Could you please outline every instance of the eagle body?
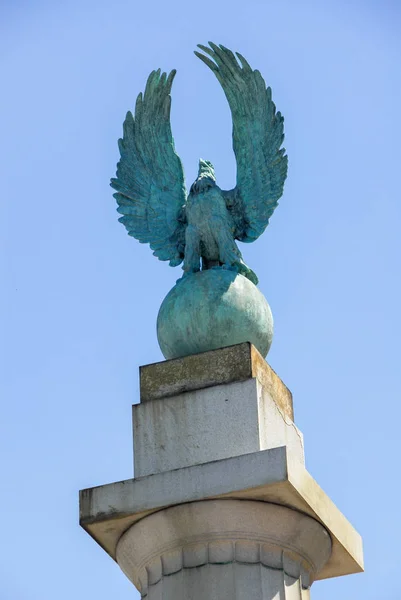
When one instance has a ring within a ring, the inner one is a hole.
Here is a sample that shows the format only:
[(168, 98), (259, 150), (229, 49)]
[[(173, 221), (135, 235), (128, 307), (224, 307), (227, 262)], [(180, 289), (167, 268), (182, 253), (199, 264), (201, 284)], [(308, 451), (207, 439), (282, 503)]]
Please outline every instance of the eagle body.
[[(218, 267), (235, 270), (242, 273), (257, 283), (256, 275), (243, 263), (242, 257), (234, 238), (235, 226), (233, 217), (228, 209), (223, 191), (214, 183), (214, 174), (213, 167), (210, 162), (200, 160), (200, 174), (192, 187), (185, 206), (187, 224), (185, 234), (185, 252), (183, 269), (185, 274), (199, 271), (201, 264), (203, 269)], [(203, 176), (204, 165), (207, 165), (207, 175)]]
[[(215, 184), (203, 184), (199, 182), (193, 185), (186, 204), (186, 216), (187, 220), (186, 241), (186, 254), (188, 250), (188, 243), (198, 254), (198, 265), (200, 257), (207, 263), (211, 261), (219, 263), (225, 262), (221, 259), (225, 249), (220, 248), (221, 237), (230, 237), (234, 246), (233, 238), (234, 226), (230, 215), (227, 209), (224, 197), (220, 188)], [(184, 262), (184, 270), (186, 270), (186, 265), (190, 269), (186, 255)], [(200, 270), (195, 268), (193, 270)]]

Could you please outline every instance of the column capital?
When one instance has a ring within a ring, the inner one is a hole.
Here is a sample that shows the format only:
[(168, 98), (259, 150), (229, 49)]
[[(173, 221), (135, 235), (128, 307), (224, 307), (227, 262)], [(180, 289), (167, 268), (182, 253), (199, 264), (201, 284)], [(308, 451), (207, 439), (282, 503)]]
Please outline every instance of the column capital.
[[(163, 588), (163, 598), (175, 597), (164, 586), (176, 588), (173, 579), (179, 577), (180, 598), (246, 598), (258, 600), (270, 597), (262, 593), (263, 579), (271, 592), (272, 586), (285, 592), (287, 586), (295, 587), (300, 594), (290, 597), (303, 598), (302, 591), (309, 588), (319, 571), (330, 557), (332, 544), (329, 534), (323, 526), (311, 517), (290, 508), (264, 502), (228, 499), (195, 502), (171, 507), (150, 515), (130, 527), (118, 542), (116, 556), (119, 566), (141, 593), (142, 597), (158, 598)], [(203, 566), (202, 589), (198, 597), (196, 587), (196, 570)], [(256, 580), (259, 592), (253, 594)], [(204, 594), (209, 585), (211, 597)], [(237, 595), (242, 587), (245, 595)]]

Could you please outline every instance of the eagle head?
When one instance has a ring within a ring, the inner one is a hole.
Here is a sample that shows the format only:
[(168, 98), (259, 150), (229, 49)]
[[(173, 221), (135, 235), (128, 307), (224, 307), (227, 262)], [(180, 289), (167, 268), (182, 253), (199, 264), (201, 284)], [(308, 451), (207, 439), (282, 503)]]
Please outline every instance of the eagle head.
[(211, 162), (201, 159), (199, 161), (199, 167), (198, 174), (197, 178), (190, 188), (190, 193), (194, 195), (204, 192), (216, 186), (216, 181), (214, 168)]

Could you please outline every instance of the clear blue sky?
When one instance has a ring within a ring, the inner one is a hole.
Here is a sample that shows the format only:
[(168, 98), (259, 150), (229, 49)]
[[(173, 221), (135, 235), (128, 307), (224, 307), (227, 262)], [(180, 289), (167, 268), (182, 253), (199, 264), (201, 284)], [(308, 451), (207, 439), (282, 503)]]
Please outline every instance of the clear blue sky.
[(2, 81), (0, 120), (1, 207), (2, 279), (2, 412), (0, 429), (2, 534), (0, 554), (0, 600), (136, 599), (138, 594), (113, 562), (78, 525), (78, 489), (132, 477), (131, 404), (138, 401), (138, 365), (161, 360), (154, 327), (159, 304), (179, 275), (129, 236), (118, 222), (108, 178), (114, 175), (123, 118), (154, 68), (179, 70), (173, 88), (172, 124), (177, 150), (182, 158), (189, 184), (195, 177), (199, 156), (213, 161), (221, 187), (231, 187), (236, 179), (229, 111), (216, 79), (192, 53), (196, 44), (213, 40), (241, 52), (264, 76), (285, 119), (289, 174), (284, 195), (265, 235), (244, 249), (244, 258), (256, 271), (275, 318), (275, 338), (268, 360), (294, 394), (296, 421), (305, 436), (308, 469), (364, 537), (366, 574), (316, 583), (312, 592), (314, 600), (395, 600), (399, 594), (400, 474), (400, 216), (401, 7), (397, 0), (258, 1), (218, 0), (199, 2), (172, 0), (141, 3), (125, 0), (1, 1), (0, 54)]

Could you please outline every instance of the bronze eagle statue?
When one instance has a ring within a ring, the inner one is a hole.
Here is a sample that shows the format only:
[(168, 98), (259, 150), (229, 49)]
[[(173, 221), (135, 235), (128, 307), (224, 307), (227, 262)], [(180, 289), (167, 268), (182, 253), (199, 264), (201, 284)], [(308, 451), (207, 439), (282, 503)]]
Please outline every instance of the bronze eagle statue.
[(272, 99), (271, 88), (267, 87), (260, 72), (252, 69), (244, 57), (223, 46), (209, 42), (209, 46), (197, 45), (204, 53), (194, 52), (215, 74), (223, 89), (231, 110), (233, 126), (233, 147), (237, 165), (236, 186), (230, 190), (223, 190), (217, 185), (213, 165), (208, 161), (200, 159), (198, 176), (187, 196), (182, 163), (175, 150), (170, 124), (171, 90), (176, 71), (171, 71), (169, 75), (158, 70), (149, 75), (144, 94), (138, 94), (134, 116), (129, 111), (123, 125), (123, 137), (119, 141), (120, 159), (117, 166), (117, 175), (111, 181), (119, 213), (123, 215), (119, 220), (133, 237), (143, 243), (149, 243), (154, 255), (175, 267), (183, 262), (184, 275), (211, 268), (223, 268), (235, 270), (257, 284), (257, 276), (244, 262), (235, 241), (253, 242), (264, 232), (282, 194), (287, 173), (288, 159), (282, 144), (284, 139), (282, 115), (277, 111)]

